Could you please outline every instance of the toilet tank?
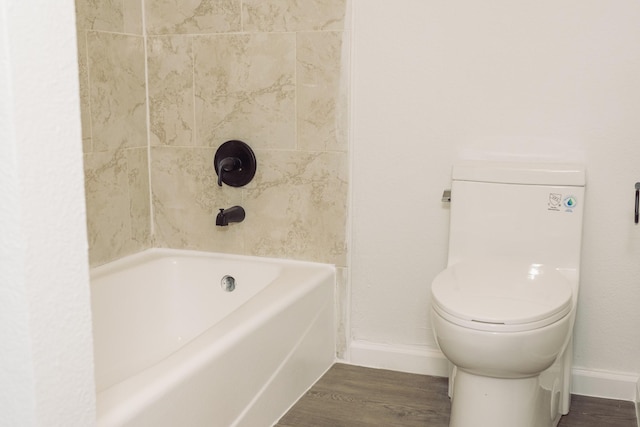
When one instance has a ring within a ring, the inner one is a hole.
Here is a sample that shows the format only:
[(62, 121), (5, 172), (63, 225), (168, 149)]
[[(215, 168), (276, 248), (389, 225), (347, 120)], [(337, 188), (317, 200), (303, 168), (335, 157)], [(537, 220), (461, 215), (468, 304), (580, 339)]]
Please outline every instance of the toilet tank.
[(571, 164), (509, 163), (499, 162), (464, 162), (454, 165), (452, 170), (451, 209), (448, 266), (463, 260), (494, 256), (523, 258), (530, 262), (548, 264), (562, 268), (579, 268), (584, 204), (585, 171), (583, 166)]

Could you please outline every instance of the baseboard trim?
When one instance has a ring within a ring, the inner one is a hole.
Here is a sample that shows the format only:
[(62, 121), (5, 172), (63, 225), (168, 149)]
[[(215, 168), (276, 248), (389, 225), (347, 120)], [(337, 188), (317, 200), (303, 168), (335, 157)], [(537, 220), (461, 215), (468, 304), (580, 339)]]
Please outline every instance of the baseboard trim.
[(380, 344), (362, 341), (351, 341), (349, 351), (349, 363), (360, 366), (394, 370), (404, 372), (444, 377), (448, 376), (449, 364), (447, 360), (439, 350), (435, 349), (431, 349), (425, 346), (390, 345), (386, 344)]
[[(447, 360), (439, 350), (423, 346), (413, 346), (381, 344), (355, 340), (350, 343), (347, 362), (354, 365), (436, 376), (448, 376), (449, 364)], [(640, 398), (640, 380), (637, 375), (584, 369), (585, 368), (572, 368), (572, 394), (629, 401), (635, 402), (638, 408)]]
[(572, 393), (580, 395), (629, 401), (637, 402), (638, 376), (622, 373), (594, 370), (590, 370), (582, 368), (572, 368)]
[(636, 418), (638, 425), (638, 427), (640, 427), (640, 379), (639, 377), (636, 387)]

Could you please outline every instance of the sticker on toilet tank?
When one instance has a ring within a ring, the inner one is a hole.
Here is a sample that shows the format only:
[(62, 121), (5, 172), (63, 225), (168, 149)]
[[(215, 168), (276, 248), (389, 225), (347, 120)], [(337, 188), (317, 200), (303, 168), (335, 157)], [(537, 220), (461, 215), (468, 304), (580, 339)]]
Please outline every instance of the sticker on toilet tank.
[(568, 195), (570, 196), (565, 197), (563, 201), (563, 205), (565, 209), (565, 212), (572, 212), (575, 207), (577, 203), (577, 202), (576, 198), (572, 195)]
[(562, 194), (556, 193), (551, 193), (549, 194), (548, 205), (548, 209), (554, 211), (560, 211), (561, 209), (562, 198)]
[(567, 195), (565, 196), (559, 193), (549, 193), (548, 206), (548, 210), (553, 211), (563, 211), (572, 213), (577, 204), (577, 200), (575, 196), (571, 195)]

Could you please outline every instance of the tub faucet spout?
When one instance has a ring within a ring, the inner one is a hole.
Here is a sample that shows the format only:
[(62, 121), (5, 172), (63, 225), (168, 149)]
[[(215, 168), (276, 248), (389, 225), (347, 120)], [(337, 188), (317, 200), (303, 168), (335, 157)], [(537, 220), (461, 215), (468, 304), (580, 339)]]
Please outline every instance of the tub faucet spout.
[(240, 206), (234, 206), (227, 209), (221, 209), (217, 215), (216, 220), (216, 226), (227, 226), (231, 223), (238, 222), (242, 222), (245, 218), (245, 210)]

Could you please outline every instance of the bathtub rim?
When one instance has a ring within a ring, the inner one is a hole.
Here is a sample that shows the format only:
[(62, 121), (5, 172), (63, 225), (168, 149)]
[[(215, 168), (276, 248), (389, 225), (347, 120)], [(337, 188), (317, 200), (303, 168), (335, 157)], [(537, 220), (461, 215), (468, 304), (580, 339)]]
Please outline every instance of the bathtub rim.
[(187, 249), (157, 248), (149, 248), (97, 266), (90, 267), (90, 281), (126, 268), (131, 268), (149, 261), (170, 256), (187, 256), (201, 258), (211, 258), (234, 261), (244, 260), (261, 264), (268, 263), (268, 264), (275, 263), (282, 266), (292, 265), (305, 266), (316, 266), (320, 268), (327, 266), (334, 269), (337, 267), (333, 264), (323, 263), (311, 261), (283, 258), (225, 253)]

